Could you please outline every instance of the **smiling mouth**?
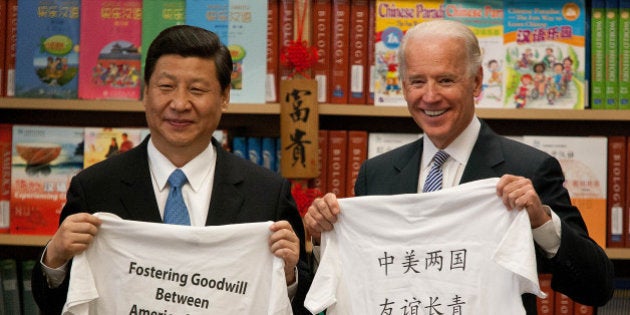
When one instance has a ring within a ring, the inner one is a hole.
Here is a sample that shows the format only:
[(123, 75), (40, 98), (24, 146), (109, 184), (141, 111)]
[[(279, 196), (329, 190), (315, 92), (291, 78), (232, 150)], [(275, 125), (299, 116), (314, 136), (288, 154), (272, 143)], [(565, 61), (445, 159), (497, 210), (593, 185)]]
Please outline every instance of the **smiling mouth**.
[(437, 111), (433, 110), (425, 110), (424, 113), (428, 116), (432, 117), (436, 117), (441, 115), (447, 111), (445, 110), (441, 110)]

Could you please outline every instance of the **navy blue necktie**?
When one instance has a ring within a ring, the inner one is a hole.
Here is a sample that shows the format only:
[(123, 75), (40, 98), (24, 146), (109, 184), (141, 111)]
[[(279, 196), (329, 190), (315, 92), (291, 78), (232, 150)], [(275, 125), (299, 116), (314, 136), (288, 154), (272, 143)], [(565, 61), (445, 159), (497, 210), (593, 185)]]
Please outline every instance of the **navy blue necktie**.
[(165, 208), (164, 218), (164, 222), (169, 224), (190, 225), (190, 219), (188, 211), (183, 199), (181, 188), (187, 181), (186, 175), (179, 169), (177, 169), (168, 177), (168, 182), (170, 185), (170, 189)]
[(442, 187), (443, 175), (441, 167), (448, 158), (450, 156), (444, 151), (438, 151), (433, 158), (433, 164), (425, 181), (423, 188), (423, 192), (428, 192), (440, 190)]

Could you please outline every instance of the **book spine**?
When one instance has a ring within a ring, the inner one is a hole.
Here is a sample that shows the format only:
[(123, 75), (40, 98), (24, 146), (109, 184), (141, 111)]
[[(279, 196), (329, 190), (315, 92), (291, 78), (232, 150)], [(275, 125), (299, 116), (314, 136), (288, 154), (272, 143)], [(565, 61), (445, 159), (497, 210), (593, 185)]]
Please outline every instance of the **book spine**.
[(374, 97), (375, 71), (375, 59), (376, 25), (375, 21), (376, 19), (376, 0), (368, 0), (368, 33), (367, 48), (368, 54), (367, 77), (365, 81), (366, 86), (365, 89), (367, 92), (367, 98), (366, 103), (369, 105), (374, 105)]
[(279, 45), (278, 41), (279, 41), (279, 1), (277, 0), (269, 0), (268, 3), (267, 14), (267, 35), (266, 58), (267, 68), (265, 100), (272, 103), (278, 102), (278, 81), (279, 53), (278, 49)]
[(365, 81), (369, 72), (368, 57), (368, 17), (369, 13), (368, 0), (351, 0), (350, 19), (349, 70), (349, 88), (350, 92), (348, 98), (348, 104), (367, 104), (367, 93)]
[(21, 314), (20, 298), (18, 277), (17, 264), (17, 260), (10, 258), (0, 259), (0, 265), (2, 276), (2, 284), (5, 307), (6, 314)]
[(10, 97), (15, 96), (15, 72), (17, 40), (17, 27), (18, 5), (18, 0), (8, 0), (6, 13), (7, 15), (6, 36), (5, 71), (5, 78), (3, 81), (3, 91), (2, 95)]
[(333, 193), (339, 198), (346, 197), (346, 187), (345, 183), (346, 179), (347, 145), (347, 130), (329, 130), (328, 145), (328, 163), (329, 161), (327, 179), (328, 180), (327, 185), (328, 190)]
[(234, 136), (232, 142), (232, 150), (233, 154), (245, 159), (249, 159), (247, 145), (247, 138), (242, 136)]
[(0, 233), (8, 233), (10, 225), (10, 210), (11, 188), (11, 176), (12, 154), (12, 125), (8, 124), (0, 124), (0, 201)]
[(630, 109), (630, 0), (620, 0), (619, 9), (619, 89), (619, 109)]
[(328, 131), (319, 129), (318, 134), (318, 161), (319, 175), (311, 180), (308, 187), (319, 189), (320, 192), (325, 193), (329, 191), (327, 187), (327, 176), (328, 156)]
[(624, 234), (624, 210), (626, 206), (626, 160), (627, 140), (625, 136), (610, 136), (608, 139), (608, 159), (607, 209), (607, 247), (624, 247), (625, 238)]
[(6, 69), (5, 68), (6, 52), (7, 54), (6, 47), (6, 38), (7, 34), (6, 30), (7, 16), (7, 1), (0, 1), (0, 97), (5, 96), (4, 91), (4, 86)]
[(582, 304), (574, 301), (573, 314), (576, 315), (593, 315), (594, 313), (594, 307), (587, 305)]
[(574, 311), (574, 302), (566, 295), (556, 291), (554, 299), (555, 303), (554, 308), (555, 306), (555, 310), (554, 314), (557, 315), (573, 315)]
[(276, 139), (272, 137), (263, 137), (261, 141), (262, 159), (262, 166), (277, 173), (277, 169), (275, 167), (275, 160), (276, 156), (275, 151), (275, 147)]
[(20, 261), (20, 269), (21, 279), (20, 293), (23, 309), (23, 315), (35, 315), (39, 314), (39, 308), (35, 302), (32, 290), (31, 283), (33, 269), (36, 265), (36, 261), (31, 259), (29, 259)]
[(619, 109), (619, 104), (618, 100), (619, 94), (619, 88), (618, 81), (619, 77), (618, 64), (619, 60), (618, 55), (618, 40), (619, 28), (618, 10), (619, 0), (606, 0), (605, 17), (605, 24), (604, 22), (606, 36), (605, 47), (606, 72), (605, 79), (606, 88), (605, 91), (605, 109)]
[(367, 152), (368, 134), (366, 131), (352, 130), (348, 132), (348, 138), (347, 161), (346, 168), (347, 172), (346, 181), (346, 196), (349, 197), (355, 196), (354, 191), (354, 185), (358, 175), (361, 166), (367, 157)]
[(330, 85), (330, 72), (331, 50), (331, 41), (332, 13), (331, 0), (314, 0), (312, 8), (312, 28), (311, 41), (317, 50), (317, 61), (312, 68), (314, 77), (318, 84), (317, 94), (317, 101), (320, 103), (326, 103), (328, 99), (328, 93)]
[(605, 93), (606, 85), (605, 81), (606, 73), (605, 39), (606, 39), (604, 22), (605, 16), (605, 0), (592, 0), (592, 11), (590, 24), (590, 37), (591, 53), (590, 57), (591, 61), (591, 90), (590, 103), (591, 109), (605, 109)]
[[(294, 0), (279, 0), (279, 29), (278, 52), (281, 54), (289, 47), (291, 42), (295, 39), (295, 5)], [(292, 75), (292, 70), (286, 65), (280, 63), (278, 67), (279, 80), (286, 80)]]
[(537, 305), (537, 313), (540, 315), (554, 315), (554, 309), (555, 311), (554, 302), (554, 298), (555, 298), (553, 289), (551, 287), (551, 278), (552, 278), (551, 274), (545, 274), (539, 274), (539, 285), (541, 289), (548, 297), (544, 298), (536, 297)]
[(248, 137), (247, 140), (247, 145), (248, 159), (255, 164), (260, 165), (262, 165), (262, 145), (261, 138), (259, 137)]
[(331, 81), (329, 93), (329, 102), (335, 104), (348, 104), (349, 82), (349, 75), (348, 71), (349, 59), (349, 46), (350, 36), (349, 32), (350, 24), (350, 0), (333, 0), (332, 3), (332, 61), (330, 65)]

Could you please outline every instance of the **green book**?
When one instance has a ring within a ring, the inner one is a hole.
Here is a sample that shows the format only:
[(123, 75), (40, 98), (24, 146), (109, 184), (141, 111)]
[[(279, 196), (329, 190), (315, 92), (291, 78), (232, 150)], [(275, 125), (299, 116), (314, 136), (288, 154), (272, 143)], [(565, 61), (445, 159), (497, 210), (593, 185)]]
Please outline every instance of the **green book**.
[(605, 53), (604, 49), (605, 45), (605, 30), (604, 26), (605, 8), (605, 0), (592, 0), (592, 11), (590, 24), (591, 38), (591, 84), (590, 105), (591, 109), (604, 109), (605, 99), (605, 68)]
[(185, 20), (185, 0), (143, 0), (142, 37), (141, 46), (142, 57), (141, 58), (143, 72), (144, 74), (144, 66), (146, 59), (146, 54), (152, 41), (154, 40), (161, 31), (171, 26), (184, 24)]
[(619, 109), (619, 81), (619, 72), (618, 65), (619, 61), (618, 54), (618, 41), (619, 27), (618, 12), (619, 0), (606, 0), (605, 17), (604, 25), (606, 32), (605, 56), (606, 64), (606, 73), (605, 80), (606, 84), (605, 95), (605, 109)]
[(4, 306), (6, 314), (21, 314), (20, 300), (20, 296), (18, 280), (17, 261), (14, 259), (0, 259), (0, 271), (2, 275), (2, 282), (4, 301)]
[(619, 11), (619, 109), (630, 109), (630, 0), (620, 0)]
[(20, 262), (21, 266), (21, 280), (22, 284), (20, 288), (21, 292), (21, 296), (23, 309), (23, 315), (39, 315), (39, 309), (34, 299), (31, 284), (32, 273), (33, 269), (36, 265), (36, 260), (24, 260)]

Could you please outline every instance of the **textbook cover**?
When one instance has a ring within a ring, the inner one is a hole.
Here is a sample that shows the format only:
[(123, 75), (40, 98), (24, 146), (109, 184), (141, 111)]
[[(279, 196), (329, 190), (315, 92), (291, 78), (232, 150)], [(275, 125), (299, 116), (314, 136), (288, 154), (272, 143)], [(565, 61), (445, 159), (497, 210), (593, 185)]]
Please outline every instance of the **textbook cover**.
[(66, 194), (71, 178), (83, 168), (83, 139), (84, 129), (80, 127), (64, 127), (13, 125), (12, 153), (10, 234), (28, 234), (53, 235), (58, 226), (61, 210), (66, 200)]
[(585, 20), (587, 14), (583, 0), (569, 1), (526, 0), (505, 0), (504, 4), (505, 8), (504, 38), (505, 50), (505, 93), (504, 103), (506, 108), (584, 109), (587, 86), (585, 80)]
[(504, 58), (503, 31), (504, 13), (502, 0), (489, 0), (481, 2), (474, 0), (445, 0), (445, 19), (457, 20), (465, 24), (474, 32), (478, 39), (482, 54), (483, 75), (482, 90), (481, 95), (475, 99), (476, 106), (482, 108), (499, 108), (503, 107), (503, 76), (505, 64)]
[(404, 35), (408, 29), (419, 23), (427, 20), (444, 18), (444, 5), (442, 0), (424, 1), (420, 2), (399, 0), (388, 1), (384, 0), (376, 0), (375, 33), (375, 67), (373, 87), (374, 91), (374, 106), (406, 106), (402, 91), (402, 86), (398, 76), (398, 49)]
[(140, 52), (142, 13), (142, 0), (108, 0), (106, 1), (83, 1), (81, 8), (81, 23), (80, 27), (81, 43), (79, 61), (81, 65), (79, 69), (79, 89), (78, 96), (82, 99), (109, 99), (140, 100), (141, 81), (141, 56)]
[(186, 4), (185, 19), (187, 24), (205, 28), (216, 33), (231, 52), (234, 65), (233, 69), (230, 102), (233, 103), (266, 103), (265, 89), (267, 70), (266, 50), (267, 46), (267, 1), (229, 0), (187, 0)]
[(15, 83), (15, 96), (33, 98), (55, 98), (70, 99), (77, 98), (77, 92), (79, 53), (80, 0), (21, 0), (18, 5), (17, 44)]
[(149, 129), (141, 128), (112, 128), (90, 127), (86, 127), (84, 131), (84, 168), (85, 168), (111, 157), (125, 152), (138, 145), (143, 139), (142, 134)]
[(180, 25), (185, 23), (185, 10), (186, 0), (163, 0), (159, 1), (151, 0), (143, 0), (142, 15), (142, 38), (141, 63), (144, 74), (144, 67), (146, 59), (146, 54), (148, 51), (151, 43), (163, 29), (176, 25)]

